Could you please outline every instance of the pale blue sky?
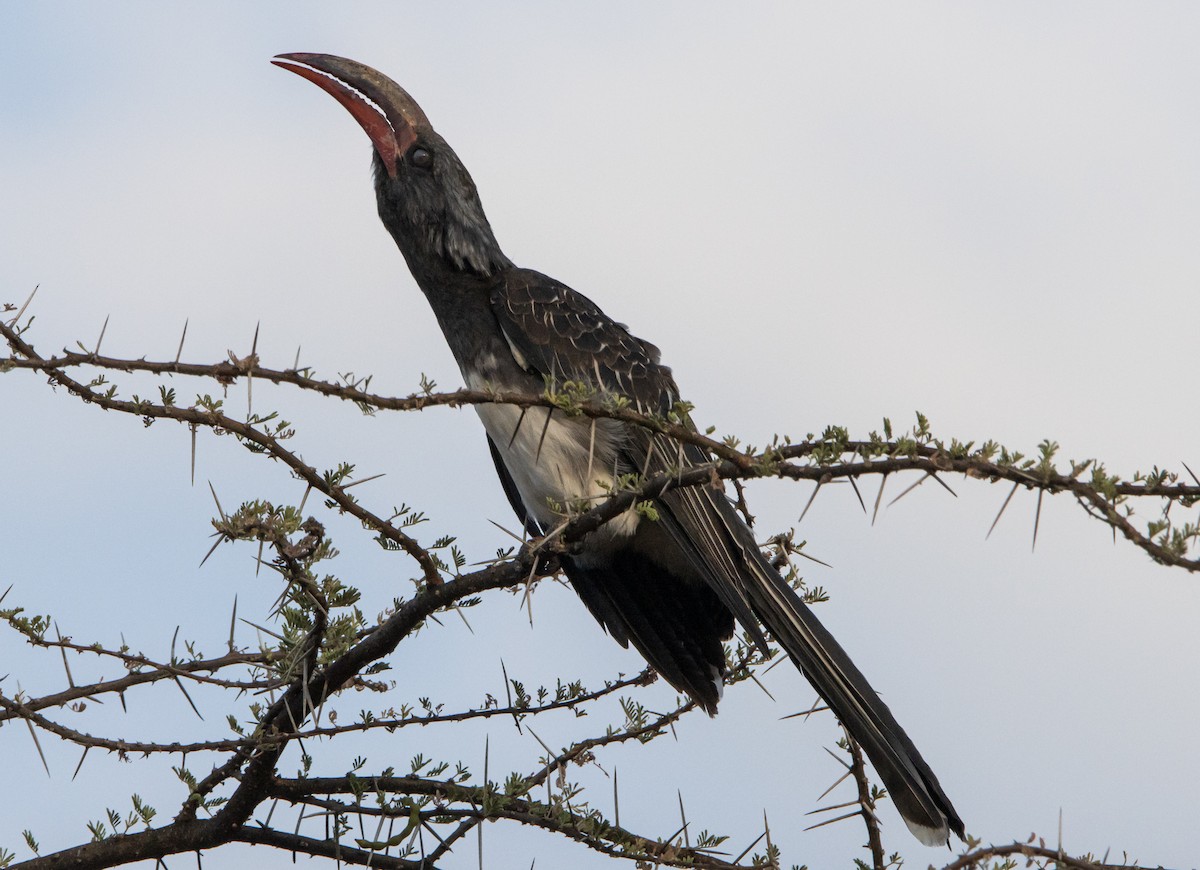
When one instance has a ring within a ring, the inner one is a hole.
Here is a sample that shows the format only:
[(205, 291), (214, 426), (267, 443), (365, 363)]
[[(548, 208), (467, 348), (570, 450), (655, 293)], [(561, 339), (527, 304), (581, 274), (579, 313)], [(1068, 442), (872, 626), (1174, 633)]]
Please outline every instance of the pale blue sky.
[[(287, 367), (297, 351), (321, 372), (375, 373), (375, 389), (407, 394), (424, 371), (449, 389), (460, 379), (426, 306), (374, 212), (365, 135), (325, 94), (268, 64), (281, 51), (346, 54), (385, 71), (412, 92), (473, 173), (500, 242), (513, 259), (570, 283), (662, 349), (700, 420), (757, 441), (843, 423), (859, 434), (922, 409), (945, 438), (996, 439), (1027, 452), (1049, 436), (1071, 457), (1099, 456), (1121, 474), (1183, 459), (1199, 469), (1195, 334), (1200, 325), (1200, 10), (1189, 4), (1062, 3), (853, 5), (553, 4), (8, 4), (0, 10), (0, 299), (20, 302), (40, 282), (32, 340), (45, 352), (94, 339), (107, 315), (106, 353), (169, 358), (189, 317), (188, 359), (204, 362), (247, 351), (257, 321), (265, 363)], [(819, 612), (880, 690), (937, 772), (972, 833), (992, 842), (1056, 833), (1061, 807), (1066, 848), (1194, 867), (1200, 844), (1194, 825), (1200, 605), (1195, 580), (1153, 565), (1061, 497), (1045, 503), (1037, 553), (1030, 554), (1034, 499), (1019, 495), (989, 542), (982, 539), (1008, 489), (957, 480), (958, 501), (927, 485), (869, 526), (849, 491), (823, 492), (798, 531), (833, 568), (810, 572), (834, 597)], [(201, 436), (197, 487), (189, 487), (187, 431), (98, 413), (20, 373), (1, 377), (0, 587), (33, 612), (54, 612), (64, 633), (165, 654), (174, 628), (219, 645), (235, 593), (247, 618), (263, 618), (277, 591), (253, 573), (250, 550), (221, 550), (202, 571), (213, 483), (227, 505), (256, 496), (296, 500), (299, 487), (224, 439)], [(781, 666), (767, 678), (777, 705), (750, 686), (731, 691), (717, 720), (685, 723), (676, 743), (620, 752), (623, 823), (663, 834), (675, 829), (677, 784), (693, 824), (753, 840), (764, 805), (790, 860), (823, 867), (848, 860), (862, 833), (848, 824), (802, 834), (817, 797), (838, 774), (821, 748), (837, 738), (830, 721), (778, 720), (812, 701), (808, 686)], [(478, 559), (506, 542), (488, 519), (514, 526), (471, 413), (360, 418), (355, 410), (255, 387), (256, 402), (280, 407), (301, 425), (300, 448), (318, 466), (348, 459), (386, 477), (360, 491), (379, 506), (414, 503), (433, 516), (426, 537), (453, 530)], [(542, 590), (532, 631), (505, 595), (473, 614), (474, 636), (458, 625), (424, 635), (400, 668), (405, 679), (467, 704), (501, 688), (497, 655), (531, 681), (636, 669), (565, 590)], [(76, 756), (47, 740), (54, 778), (47, 780), (22, 728), (0, 731), (4, 777), (21, 776), (22, 794), (0, 793), (0, 844), (14, 849), (25, 826), (60, 847), (135, 789), (173, 814), (179, 790), (98, 757), (70, 784)], [(491, 867), (609, 866), (568, 844), (488, 826)], [(377, 608), (392, 598), (403, 570), (334, 522), (345, 570)], [(214, 698), (200, 724), (180, 699), (142, 694), (130, 706), (156, 732), (220, 733), (223, 715)], [(58, 689), (62, 672), (0, 634), (4, 691)], [(761, 482), (751, 490), (764, 531), (795, 525), (809, 489)], [(490, 730), (492, 750), (527, 768), (540, 750), (503, 723)], [(888, 808), (887, 843), (917, 867), (946, 858), (917, 845)], [(371, 758), (402, 765), (432, 733), (376, 744)], [(444, 753), (482, 765), (483, 731)], [(119, 734), (133, 722), (108, 709), (89, 729)], [(563, 719), (541, 736), (565, 744), (578, 724)], [(206, 867), (244, 867), (245, 855), (216, 852)], [(584, 770), (602, 807), (610, 786)], [(446, 866), (476, 866), (469, 848)]]

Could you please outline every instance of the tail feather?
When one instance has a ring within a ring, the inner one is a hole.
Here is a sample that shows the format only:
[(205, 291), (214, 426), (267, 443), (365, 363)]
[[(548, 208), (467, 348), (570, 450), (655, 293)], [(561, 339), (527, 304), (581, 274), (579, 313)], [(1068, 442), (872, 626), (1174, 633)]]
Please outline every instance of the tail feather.
[[(885, 704), (839, 644), (762, 555), (750, 531), (719, 488), (693, 487), (670, 491), (659, 498), (660, 513), (669, 515), (661, 525), (679, 547), (694, 550), (689, 562), (705, 564), (704, 581), (716, 588), (722, 601), (742, 601), (781, 646), (868, 756), (910, 830), (925, 844), (947, 844), (951, 830), (962, 839), (965, 828), (930, 767)], [(752, 631), (756, 629), (738, 612), (738, 621)]]
[(748, 591), (754, 611), (870, 759), (907, 825), (916, 837), (927, 845), (945, 845), (951, 830), (962, 839), (965, 828), (933, 772), (891, 712), (838, 643), (775, 571), (751, 556), (758, 582), (748, 584)]

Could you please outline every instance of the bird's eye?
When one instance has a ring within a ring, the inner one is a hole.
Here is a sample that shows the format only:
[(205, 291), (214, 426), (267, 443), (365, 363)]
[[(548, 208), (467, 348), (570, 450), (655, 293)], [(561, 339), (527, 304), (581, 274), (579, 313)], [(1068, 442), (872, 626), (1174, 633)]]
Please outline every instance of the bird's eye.
[(409, 151), (409, 159), (412, 165), (424, 169), (431, 167), (433, 160), (431, 153), (422, 147), (416, 146)]

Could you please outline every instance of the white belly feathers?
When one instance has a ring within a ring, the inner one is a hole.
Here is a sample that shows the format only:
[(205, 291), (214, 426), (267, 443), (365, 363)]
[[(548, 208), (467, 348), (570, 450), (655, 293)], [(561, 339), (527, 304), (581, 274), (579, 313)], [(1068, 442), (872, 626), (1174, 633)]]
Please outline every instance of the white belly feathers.
[[(614, 480), (616, 445), (621, 425), (615, 421), (566, 416), (560, 411), (539, 407), (525, 409), (499, 404), (481, 404), (474, 407), (515, 483), (526, 509), (543, 528), (551, 531), (571, 517), (599, 503), (609, 495)], [(638, 525), (639, 515), (632, 509), (611, 520), (591, 536), (592, 546), (632, 535)]]

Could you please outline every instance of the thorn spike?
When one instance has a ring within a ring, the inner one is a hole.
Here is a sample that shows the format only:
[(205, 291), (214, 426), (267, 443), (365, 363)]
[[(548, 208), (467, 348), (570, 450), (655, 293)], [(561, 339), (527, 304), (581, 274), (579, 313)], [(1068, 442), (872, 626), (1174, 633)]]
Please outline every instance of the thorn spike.
[(1014, 484), (989, 529), (985, 538), (985, 540), (989, 539), (992, 533), (996, 527), (1000, 519), (1017, 490), (1019, 483)]
[(187, 333), (189, 322), (190, 319), (185, 319), (185, 322), (178, 347), (176, 357), (174, 363), (178, 366), (182, 352)]

